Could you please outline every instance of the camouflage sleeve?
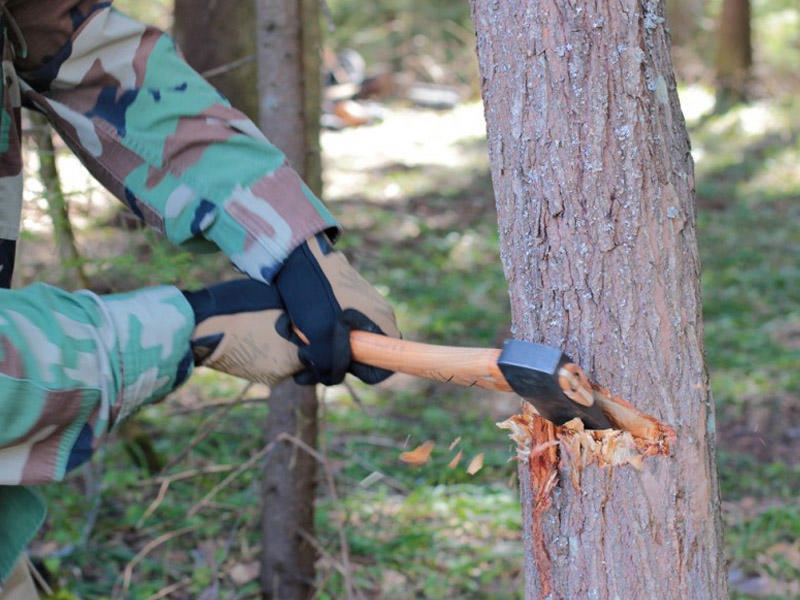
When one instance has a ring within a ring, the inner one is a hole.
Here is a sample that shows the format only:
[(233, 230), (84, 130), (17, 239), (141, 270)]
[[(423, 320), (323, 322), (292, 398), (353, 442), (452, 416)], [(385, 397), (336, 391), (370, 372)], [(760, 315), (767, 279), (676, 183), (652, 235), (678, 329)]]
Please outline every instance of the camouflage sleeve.
[(0, 290), (0, 463), (0, 485), (32, 484), (61, 479), (67, 470), (85, 461), (102, 440), (109, 427), (145, 403), (160, 399), (188, 377), (192, 367), (189, 339), (195, 323), (191, 308), (178, 288), (166, 286), (146, 289), (126, 294), (100, 296), (87, 292), (68, 293), (45, 284), (37, 284), (21, 290)]
[(199, 242), (210, 240), (250, 277), (269, 282), (291, 250), (315, 233), (337, 228), (336, 220), (300, 179), (279, 150), (269, 143), (260, 130), (183, 61), (172, 40), (159, 30), (144, 25), (113, 9), (109, 1), (67, 0), (9, 0), (8, 7), (22, 33), (27, 48), (15, 59), (25, 102), (44, 111), (65, 140), (98, 179), (137, 214), (173, 242), (197, 247)]

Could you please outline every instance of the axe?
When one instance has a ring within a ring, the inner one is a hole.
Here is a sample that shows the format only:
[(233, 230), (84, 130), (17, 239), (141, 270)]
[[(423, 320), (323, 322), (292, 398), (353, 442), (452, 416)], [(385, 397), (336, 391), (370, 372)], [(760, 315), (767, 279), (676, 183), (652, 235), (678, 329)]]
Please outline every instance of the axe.
[(351, 331), (350, 340), (353, 360), (368, 365), (437, 381), (448, 382), (467, 387), (475, 386), (492, 390), (515, 392), (531, 403), (540, 415), (559, 426), (578, 416), (587, 429), (608, 429), (613, 427), (599, 405), (607, 401), (602, 395), (595, 393), (583, 370), (559, 349), (540, 344), (516, 340), (506, 340), (503, 349), (438, 346), (393, 338), (361, 331)]

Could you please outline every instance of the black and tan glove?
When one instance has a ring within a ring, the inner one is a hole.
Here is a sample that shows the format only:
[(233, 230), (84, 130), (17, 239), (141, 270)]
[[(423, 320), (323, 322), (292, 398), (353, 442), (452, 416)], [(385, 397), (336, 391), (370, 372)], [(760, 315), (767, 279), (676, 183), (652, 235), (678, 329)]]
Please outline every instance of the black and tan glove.
[(289, 341), (290, 325), (280, 297), (275, 287), (250, 279), (241, 279), (222, 283), (193, 292), (183, 292), (194, 312), (196, 325), (191, 341), (195, 364), (204, 366), (250, 380), (271, 386), (305, 369), (299, 359), (296, 345)]
[(299, 246), (292, 252), (275, 278), (274, 284), (282, 300), (293, 326), (290, 336), (299, 348), (298, 355), (305, 369), (294, 378), (300, 384), (322, 383), (329, 386), (341, 382), (348, 371), (367, 383), (376, 383), (389, 376), (392, 372), (352, 362), (348, 333), (353, 329), (364, 330), (400, 338), (392, 307), (348, 262), (342, 253), (335, 251), (325, 234), (317, 234)]

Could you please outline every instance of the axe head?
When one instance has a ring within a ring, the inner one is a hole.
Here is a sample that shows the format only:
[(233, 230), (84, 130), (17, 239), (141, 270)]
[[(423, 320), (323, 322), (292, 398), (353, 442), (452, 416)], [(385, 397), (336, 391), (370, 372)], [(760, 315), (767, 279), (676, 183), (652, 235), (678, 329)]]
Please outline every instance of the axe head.
[(612, 427), (595, 402), (590, 406), (577, 402), (566, 395), (559, 380), (564, 374), (564, 366), (573, 365), (573, 361), (559, 349), (540, 344), (516, 340), (507, 340), (498, 361), (498, 366), (509, 384), (515, 392), (533, 405), (541, 416), (559, 425), (577, 417), (581, 419), (587, 429), (607, 429)]

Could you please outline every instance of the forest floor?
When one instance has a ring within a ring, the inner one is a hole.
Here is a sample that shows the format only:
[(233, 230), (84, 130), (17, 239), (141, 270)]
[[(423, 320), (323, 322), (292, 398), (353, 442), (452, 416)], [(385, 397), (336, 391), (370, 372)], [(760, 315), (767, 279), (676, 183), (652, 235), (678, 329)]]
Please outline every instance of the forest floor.
[[(791, 102), (755, 103), (710, 118), (693, 109), (704, 95), (685, 95), (696, 165), (707, 353), (717, 408), (718, 450), (731, 584), (735, 598), (800, 598), (800, 286), (800, 106)], [(321, 445), (340, 500), (322, 485), (317, 504), (318, 598), (343, 598), (341, 570), (348, 569), (364, 598), (520, 598), (522, 553), (512, 445), (494, 424), (517, 411), (519, 402), (508, 396), (395, 377), (372, 389), (355, 382), (324, 391)], [(192, 598), (257, 598), (260, 460), (239, 468), (264, 448), (265, 389), (256, 385), (244, 392), (245, 403), (227, 404), (244, 390), (242, 381), (201, 370), (167, 402), (144, 410), (132, 424), (121, 428), (92, 466), (45, 490), (51, 510), (46, 526), (31, 550), (59, 591), (56, 598), (157, 598)], [(498, 345), (510, 333), (507, 294), (500, 263), (481, 105), (472, 103), (444, 112), (391, 108), (380, 125), (324, 134), (326, 198), (346, 229), (341, 245), (362, 272), (393, 300), (406, 338), (469, 345)], [(166, 281), (189, 287), (231, 274), (224, 260), (175, 252), (153, 233), (135, 228), (120, 236), (121, 217), (66, 156), (61, 162), (72, 200), (84, 265), (98, 291), (116, 291)], [(42, 279), (73, 288), (68, 268), (57, 262), (36, 187), (31, 184), (17, 285)], [(399, 454), (429, 440), (436, 443), (430, 462), (415, 468), (398, 461)], [(343, 560), (338, 523), (344, 523), (350, 561)], [(465, 466), (481, 453), (484, 467), (471, 476)], [(459, 449), (464, 455), (458, 467), (448, 466)]]

